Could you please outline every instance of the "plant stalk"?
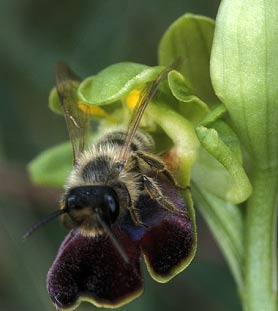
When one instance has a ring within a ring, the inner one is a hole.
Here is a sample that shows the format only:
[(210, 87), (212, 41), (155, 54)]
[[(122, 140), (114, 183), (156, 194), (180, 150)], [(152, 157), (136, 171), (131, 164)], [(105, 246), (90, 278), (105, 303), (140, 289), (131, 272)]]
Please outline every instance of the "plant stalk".
[(263, 170), (261, 169), (255, 170), (251, 180), (253, 187), (253, 192), (248, 201), (246, 220), (245, 250), (244, 285), (242, 296), (245, 311), (278, 311), (277, 300), (277, 239), (277, 196), (278, 182), (277, 169), (269, 170)]

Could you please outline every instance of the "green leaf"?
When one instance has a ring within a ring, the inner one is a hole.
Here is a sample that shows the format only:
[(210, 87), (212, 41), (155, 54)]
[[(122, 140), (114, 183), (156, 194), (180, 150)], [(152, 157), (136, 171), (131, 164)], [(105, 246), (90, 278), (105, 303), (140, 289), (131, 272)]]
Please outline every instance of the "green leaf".
[(159, 74), (163, 70), (162, 66), (149, 67), (145, 65), (125, 62), (127, 63), (122, 63), (114, 64), (101, 71), (96, 76), (89, 77), (82, 82), (78, 90), (78, 95), (81, 100), (89, 104), (96, 105), (106, 105), (122, 99), (123, 97), (127, 96), (130, 91), (156, 79)]
[(53, 87), (50, 92), (49, 98), (48, 105), (51, 111), (53, 111), (55, 113), (63, 115), (63, 110), (60, 101), (59, 96), (57, 92), (56, 87)]
[(244, 288), (242, 295), (245, 310), (252, 311), (259, 311), (263, 310), (278, 311), (277, 282), (277, 202), (278, 158), (277, 154), (278, 146), (278, 90), (277, 86), (278, 68), (278, 48), (277, 41), (278, 25), (277, 21), (278, 11), (277, 1), (269, 0), (223, 0), (217, 17), (216, 28), (211, 60), (211, 74), (214, 88), (217, 94), (227, 108), (233, 126), (249, 156), (249, 166), (252, 173), (251, 179), (254, 190), (247, 204), (245, 237), (244, 272)]
[[(208, 129), (200, 125), (196, 130), (197, 135), (203, 147), (215, 158), (223, 165), (229, 174), (232, 182), (230, 186), (228, 183), (226, 190), (226, 200), (233, 203), (240, 203), (246, 200), (250, 196), (252, 189), (250, 182), (240, 162), (237, 157), (232, 151), (220, 138), (216, 130), (214, 129)], [(226, 179), (224, 175), (220, 173), (218, 179), (216, 175), (214, 179), (211, 178), (211, 175), (204, 175), (203, 177), (204, 181), (207, 177), (209, 179), (207, 183), (208, 185), (210, 182), (214, 188), (216, 184), (212, 184), (211, 180), (219, 181), (224, 179)], [(221, 186), (224, 187), (225, 183)]]
[(213, 105), (219, 103), (211, 84), (209, 68), (210, 60), (210, 55), (214, 30), (214, 21), (206, 17), (190, 14), (186, 14), (174, 22), (168, 29), (161, 40), (158, 53), (159, 59), (159, 64), (163, 65), (167, 65), (171, 64), (178, 59), (181, 63), (177, 70), (183, 74), (190, 82), (192, 86), (194, 94), (204, 102), (209, 105)]
[(198, 202), (197, 207), (205, 219), (222, 250), (232, 271), (234, 278), (239, 288), (242, 288), (243, 280), (243, 266), (244, 246), (243, 242), (244, 232), (244, 228), (243, 215), (240, 207), (234, 205), (223, 200), (207, 191), (193, 178), (192, 189), (194, 199)]
[(30, 162), (28, 166), (28, 170), (31, 177), (32, 182), (37, 184), (49, 186), (62, 187), (72, 168), (73, 159), (72, 158), (72, 149), (71, 144), (68, 142), (53, 147), (43, 152)]
[(278, 148), (278, 103), (278, 90), (277, 86), (278, 68), (278, 50), (277, 39), (278, 25), (276, 17), (278, 16), (278, 6), (276, 1), (268, 0), (264, 1), (258, 0), (233, 0), (231, 1), (222, 1), (217, 20), (211, 60), (211, 76), (216, 93), (226, 106), (234, 127), (245, 147), (251, 156), (255, 165), (265, 169), (269, 167), (277, 170), (278, 166), (277, 152)]

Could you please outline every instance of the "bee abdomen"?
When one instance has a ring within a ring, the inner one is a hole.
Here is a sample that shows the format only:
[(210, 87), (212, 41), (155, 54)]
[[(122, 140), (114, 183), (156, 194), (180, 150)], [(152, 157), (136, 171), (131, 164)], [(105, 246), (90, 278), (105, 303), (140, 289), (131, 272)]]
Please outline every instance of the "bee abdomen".
[[(150, 135), (138, 130), (130, 146), (131, 150), (131, 151), (144, 150), (151, 150), (154, 144), (152, 137)], [(116, 145), (120, 147), (124, 145), (126, 137), (126, 132), (122, 131), (116, 131), (108, 133), (95, 145), (98, 146), (108, 143)]]

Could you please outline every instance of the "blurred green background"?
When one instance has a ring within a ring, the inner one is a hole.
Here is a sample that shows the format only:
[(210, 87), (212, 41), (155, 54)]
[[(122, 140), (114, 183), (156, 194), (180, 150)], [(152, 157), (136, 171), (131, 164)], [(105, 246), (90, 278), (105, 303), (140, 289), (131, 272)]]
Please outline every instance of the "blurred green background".
[[(48, 189), (32, 185), (29, 181), (26, 172), (26, 164), (41, 151), (67, 139), (65, 124), (62, 118), (51, 113), (48, 109), (47, 104), (49, 91), (54, 83), (54, 65), (59, 60), (65, 60), (81, 76), (86, 77), (113, 63), (121, 61), (131, 61), (154, 65), (158, 62), (156, 53), (159, 40), (168, 25), (185, 12), (190, 12), (215, 17), (220, 0), (143, 0), (139, 1), (117, 0), (78, 1), (68, 0), (0, 0), (0, 62), (1, 66), (0, 79), (0, 245), (0, 311), (32, 311), (36, 310), (45, 311), (55, 310), (47, 294), (45, 281), (47, 272), (65, 235), (66, 231), (57, 220), (38, 231), (28, 242), (23, 242), (21, 238), (29, 226), (56, 208), (61, 189)], [(196, 258), (188, 269), (167, 284), (159, 284), (151, 280), (145, 271), (145, 294), (120, 310), (130, 311), (141, 310), (193, 310), (234, 311), (240, 308), (234, 283), (219, 250), (201, 217), (198, 214), (199, 244)], [(96, 308), (84, 302), (79, 310), (92, 310)]]

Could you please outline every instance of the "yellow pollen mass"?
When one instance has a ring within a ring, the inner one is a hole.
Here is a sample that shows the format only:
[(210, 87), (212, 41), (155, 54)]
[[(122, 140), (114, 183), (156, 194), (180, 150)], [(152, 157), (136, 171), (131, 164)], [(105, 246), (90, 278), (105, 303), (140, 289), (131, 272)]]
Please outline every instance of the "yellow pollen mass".
[(126, 101), (127, 105), (130, 110), (134, 110), (140, 98), (142, 93), (142, 89), (135, 89), (130, 92), (129, 93), (126, 99)]
[(78, 108), (86, 114), (91, 116), (94, 117), (101, 117), (105, 118), (111, 122), (114, 123), (117, 121), (108, 114), (100, 107), (95, 105), (88, 105), (81, 101), (79, 101), (78, 104)]

